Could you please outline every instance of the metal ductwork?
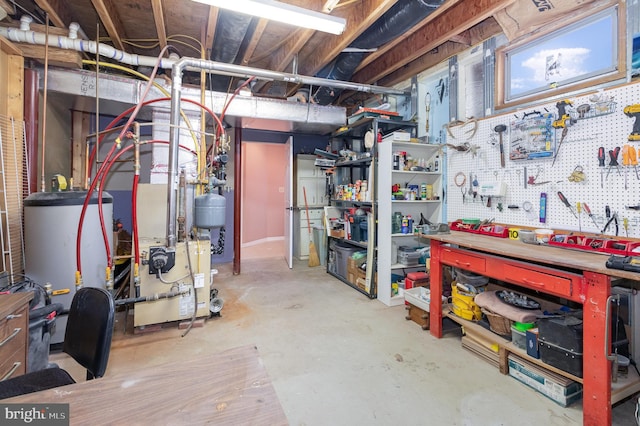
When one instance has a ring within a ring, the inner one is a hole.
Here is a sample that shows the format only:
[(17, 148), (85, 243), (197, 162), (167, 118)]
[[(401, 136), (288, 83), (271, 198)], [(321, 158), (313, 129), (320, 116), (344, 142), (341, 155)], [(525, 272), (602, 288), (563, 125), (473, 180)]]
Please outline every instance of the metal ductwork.
[[(393, 40), (423, 20), (440, 6), (445, 0), (399, 0), (382, 16), (370, 27), (361, 34), (349, 47), (360, 49), (373, 49), (378, 48)], [(322, 69), (316, 76), (334, 80), (350, 80), (357, 68), (365, 57), (366, 53), (358, 52), (342, 52), (333, 62)], [(327, 105), (333, 103), (342, 91), (321, 86), (314, 94), (314, 100), (322, 105)]]

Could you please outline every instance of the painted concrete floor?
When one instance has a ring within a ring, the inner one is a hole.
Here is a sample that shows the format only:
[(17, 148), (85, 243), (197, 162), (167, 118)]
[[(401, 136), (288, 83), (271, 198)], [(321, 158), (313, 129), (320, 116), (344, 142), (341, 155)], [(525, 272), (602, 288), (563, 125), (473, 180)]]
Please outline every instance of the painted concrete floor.
[[(172, 362), (198, 355), (249, 344), (257, 347), (288, 419), (291, 425), (553, 425), (562, 426), (583, 424), (580, 402), (565, 409), (508, 376), (501, 375), (496, 368), (461, 348), (459, 335), (452, 333), (438, 340), (411, 321), (406, 321), (404, 306), (389, 308), (377, 301), (369, 299), (327, 274), (322, 267), (309, 268), (306, 262), (295, 262), (294, 269), (289, 271), (282, 259), (254, 259), (243, 261), (241, 274), (233, 276), (230, 264), (217, 265), (219, 272), (214, 283), (225, 303), (221, 317), (208, 320), (203, 328), (193, 328), (186, 337), (181, 337), (182, 331), (171, 325), (159, 331), (133, 335), (130, 325), (124, 333), (126, 316), (119, 312), (107, 374)], [(630, 400), (613, 408), (613, 425), (633, 425), (635, 402)], [(64, 354), (56, 353), (50, 357), (80, 381), (85, 373)]]

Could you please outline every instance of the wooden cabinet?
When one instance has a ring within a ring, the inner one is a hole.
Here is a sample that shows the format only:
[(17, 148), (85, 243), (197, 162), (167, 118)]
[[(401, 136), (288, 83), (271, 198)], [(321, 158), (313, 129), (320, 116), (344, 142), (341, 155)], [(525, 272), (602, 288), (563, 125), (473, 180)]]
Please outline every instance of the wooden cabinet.
[(27, 366), (27, 361), (29, 333), (29, 303), (33, 296), (32, 292), (22, 292), (20, 293), (8, 294), (0, 295), (0, 380), (4, 380), (24, 374), (25, 374)]

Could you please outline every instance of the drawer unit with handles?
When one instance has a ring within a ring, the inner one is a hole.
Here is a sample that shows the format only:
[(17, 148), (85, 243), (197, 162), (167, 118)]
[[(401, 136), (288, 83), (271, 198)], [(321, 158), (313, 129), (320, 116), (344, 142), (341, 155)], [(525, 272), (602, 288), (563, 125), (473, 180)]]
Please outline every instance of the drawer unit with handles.
[(33, 292), (22, 292), (18, 293), (0, 295), (0, 380), (4, 380), (24, 374), (27, 368), (27, 362), (29, 331), (29, 303), (33, 296)]

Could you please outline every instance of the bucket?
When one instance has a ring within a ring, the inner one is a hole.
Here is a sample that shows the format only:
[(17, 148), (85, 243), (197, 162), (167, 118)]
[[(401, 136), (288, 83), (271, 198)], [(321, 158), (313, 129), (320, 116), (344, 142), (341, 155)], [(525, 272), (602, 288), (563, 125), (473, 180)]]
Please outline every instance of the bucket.
[(326, 265), (327, 253), (327, 238), (325, 230), (323, 227), (313, 227), (313, 238), (317, 253), (320, 259), (320, 263), (323, 267)]

